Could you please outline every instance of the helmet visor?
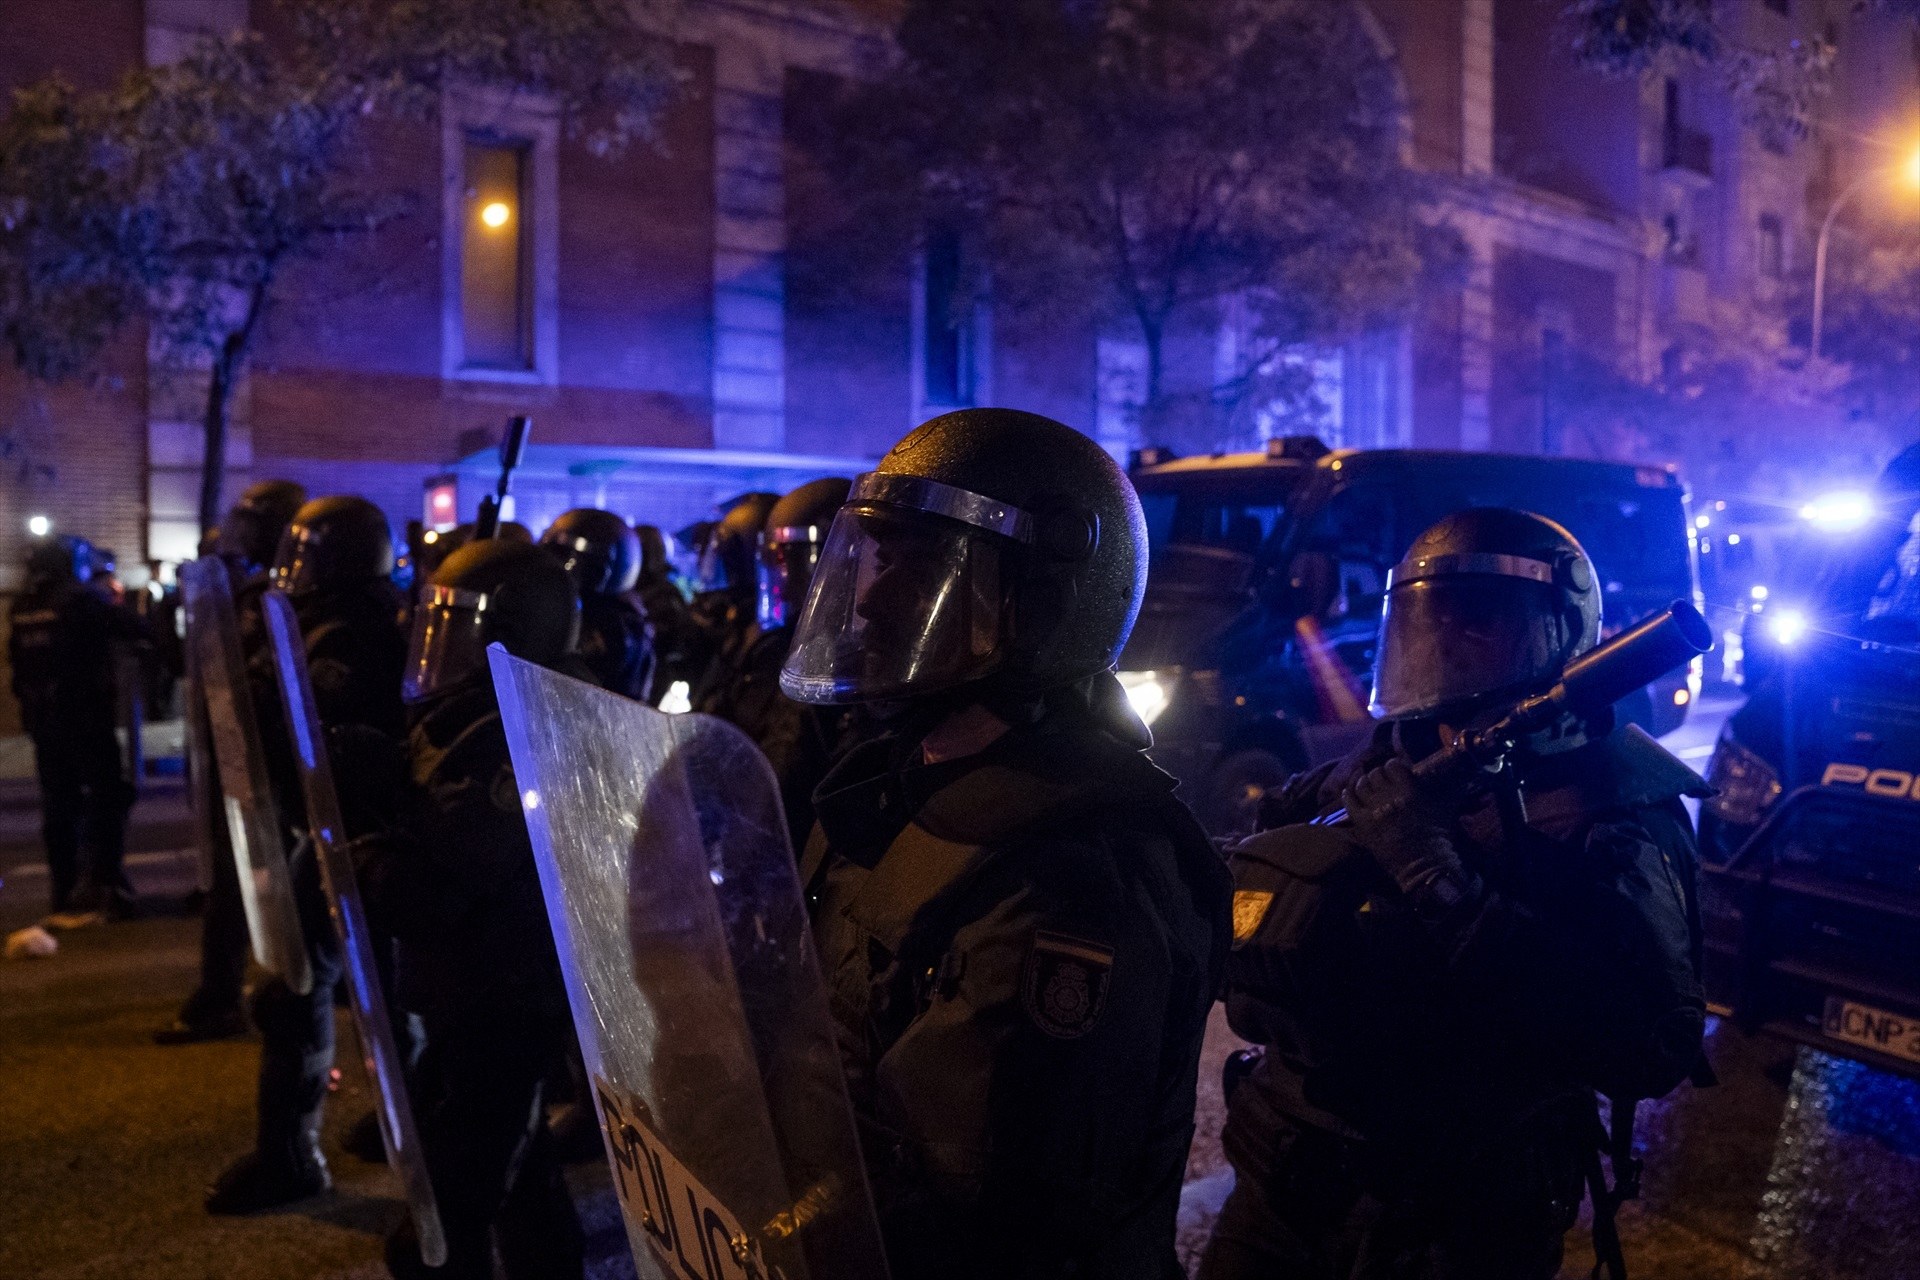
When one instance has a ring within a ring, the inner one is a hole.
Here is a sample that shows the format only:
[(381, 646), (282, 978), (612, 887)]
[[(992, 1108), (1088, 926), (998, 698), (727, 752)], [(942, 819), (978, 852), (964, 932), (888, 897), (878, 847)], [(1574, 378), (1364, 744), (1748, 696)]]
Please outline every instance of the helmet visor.
[(776, 630), (787, 625), (797, 617), (823, 550), (826, 528), (811, 525), (772, 529), (768, 532), (758, 560), (757, 620), (762, 630)]
[(468, 678), (486, 667), (485, 615), (488, 602), (485, 594), (442, 586), (429, 586), (414, 612), (413, 626), (402, 684), (403, 699), (410, 704), (421, 701)]
[(836, 514), (820, 555), (780, 681), (782, 689), (797, 701), (826, 704), (863, 702), (929, 694), (981, 677), (1001, 663), (1007, 622), (1002, 583), (1010, 579), (1002, 558), (1016, 547), (1011, 540), (961, 521), (885, 503), (856, 501)]
[(1369, 708), (1377, 718), (1398, 719), (1421, 715), (1507, 689), (1524, 686), (1556, 673), (1564, 659), (1564, 643), (1551, 586), (1515, 577), (1469, 574), (1428, 578), (1393, 586), (1388, 592)]
[(272, 586), (289, 596), (298, 596), (317, 589), (321, 575), (319, 535), (305, 526), (293, 525), (283, 534), (270, 573)]

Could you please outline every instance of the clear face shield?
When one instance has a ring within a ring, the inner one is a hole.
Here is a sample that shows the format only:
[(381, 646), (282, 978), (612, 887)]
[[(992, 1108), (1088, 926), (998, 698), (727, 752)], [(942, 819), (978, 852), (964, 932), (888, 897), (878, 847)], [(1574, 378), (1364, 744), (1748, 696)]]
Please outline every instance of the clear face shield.
[(318, 588), (321, 535), (306, 526), (296, 524), (290, 526), (282, 536), (270, 573), (272, 587), (289, 596), (296, 597)]
[(814, 571), (820, 560), (829, 526), (806, 525), (779, 527), (766, 532), (757, 564), (757, 620), (762, 630), (775, 630), (786, 626), (798, 616)]
[(1558, 612), (1553, 565), (1531, 558), (1489, 554), (1460, 554), (1405, 561), (1390, 574), (1369, 710), (1378, 718), (1403, 719), (1429, 714), (1449, 705), (1464, 704), (1488, 694), (1531, 684), (1559, 671), (1577, 637), (1569, 637)]
[(402, 682), (403, 701), (418, 703), (487, 669), (485, 626), (488, 595), (446, 586), (428, 586), (414, 611), (413, 626)]
[(1025, 511), (977, 494), (917, 477), (871, 473), (857, 479), (848, 502), (835, 517), (821, 549), (791, 651), (781, 675), (781, 688), (796, 701), (825, 704), (883, 701), (938, 692), (985, 676), (1004, 661), (1012, 620), (1006, 599), (1025, 545), (1032, 540), (1033, 521)]

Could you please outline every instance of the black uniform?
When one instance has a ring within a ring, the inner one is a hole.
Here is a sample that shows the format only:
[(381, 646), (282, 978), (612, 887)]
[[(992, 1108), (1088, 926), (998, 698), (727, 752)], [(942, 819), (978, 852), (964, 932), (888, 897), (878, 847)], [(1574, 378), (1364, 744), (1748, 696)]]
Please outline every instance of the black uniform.
[[(422, 1139), (450, 1249), (448, 1276), (492, 1276), (488, 1230), (493, 1227), (509, 1277), (579, 1275), (583, 1266), (581, 1232), (540, 1114), (553, 1045), (570, 1032), (565, 995), (492, 682), (483, 675), (411, 707), (409, 808), (398, 836), (364, 872), (364, 888), (399, 937), (399, 998), (425, 1022), (436, 1100), (421, 1117)], [(397, 1245), (388, 1251), (397, 1274), (413, 1274), (419, 1257)]]
[(106, 905), (125, 892), (123, 865), (127, 819), (137, 794), (127, 776), (115, 732), (118, 721), (114, 645), (143, 642), (146, 630), (135, 615), (68, 576), (35, 582), (11, 604), (9, 647), (12, 684), (34, 752), (41, 799), (44, 844), (50, 868), (52, 909), (58, 913), (76, 905), (76, 891), (84, 888), (85, 905)]
[[(425, 1025), (428, 1048), (422, 1072), (431, 1101), (420, 1118), (422, 1141), (450, 1254), (441, 1276), (491, 1280), (495, 1245), (510, 1279), (581, 1276), (583, 1237), (543, 1120), (544, 1084), (557, 1046), (572, 1036), (565, 993), (487, 657), (491, 642), (527, 661), (574, 668), (578, 600), (567, 570), (543, 549), (495, 539), (473, 542), (446, 559), (421, 595), (402, 690), (408, 704), (408, 788), (395, 839), (376, 845), (362, 873), (363, 889), (398, 942), (398, 997)], [(408, 1228), (388, 1237), (387, 1266), (399, 1276), (426, 1275)]]
[(779, 787), (794, 850), (802, 850), (814, 823), (814, 792), (826, 776), (836, 756), (850, 744), (856, 713), (850, 708), (801, 704), (786, 696), (779, 687), (778, 677), (792, 644), (792, 627), (752, 630), (728, 680), (714, 680), (694, 710), (729, 720), (752, 738), (771, 765)]
[(656, 665), (653, 630), (647, 616), (626, 593), (596, 592), (581, 595), (581, 626), (578, 657), (599, 686), (637, 701), (648, 701), (653, 692)]
[[(1209, 1280), (1244, 1277), (1551, 1278), (1600, 1146), (1593, 1091), (1627, 1102), (1666, 1093), (1699, 1062), (1703, 1011), (1689, 928), (1694, 835), (1678, 797), (1703, 793), (1701, 780), (1636, 728), (1526, 765), (1526, 825), (1512, 830), (1490, 799), (1462, 797), (1448, 840), (1486, 892), (1452, 911), (1415, 907), (1345, 827), (1279, 825), (1235, 850), (1235, 930), (1227, 1011), (1236, 1033), (1268, 1048), (1260, 1065), (1233, 1093), (1224, 1142), (1238, 1177), (1200, 1271)], [(1290, 783), (1270, 820), (1297, 825), (1339, 806), (1345, 788), (1394, 755), (1394, 726), (1383, 726), (1362, 753)]]
[(685, 683), (690, 691), (712, 660), (711, 638), (696, 621), (686, 598), (665, 571), (644, 575), (636, 588), (646, 619), (651, 629), (655, 660), (650, 700), (657, 704), (676, 683)]
[(1174, 1220), (1191, 1136), (1198, 1051), (1223, 964), (1226, 878), (1218, 857), (1172, 791), (1172, 780), (1087, 718), (1057, 712), (1010, 732), (982, 754), (947, 763), (917, 766), (917, 744), (882, 737), (853, 750), (818, 793), (820, 823), (803, 861), (814, 923), (889, 1257), (896, 1276), (1169, 1278), (1182, 1274), (1172, 1250)]

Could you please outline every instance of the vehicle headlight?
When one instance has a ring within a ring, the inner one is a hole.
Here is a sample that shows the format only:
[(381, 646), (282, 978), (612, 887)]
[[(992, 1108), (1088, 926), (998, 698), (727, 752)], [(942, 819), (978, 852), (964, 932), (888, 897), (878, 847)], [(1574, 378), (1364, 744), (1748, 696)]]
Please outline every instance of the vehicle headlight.
[(1135, 714), (1149, 727), (1163, 713), (1170, 701), (1171, 681), (1163, 678), (1161, 672), (1151, 670), (1136, 672), (1118, 672), (1117, 677)]
[(1804, 612), (1796, 609), (1786, 609), (1774, 615), (1768, 625), (1769, 633), (1776, 643), (1784, 647), (1792, 647), (1805, 637), (1809, 629), (1809, 622)]
[(1737, 826), (1754, 826), (1760, 822), (1766, 810), (1783, 791), (1778, 774), (1771, 764), (1727, 735), (1722, 735), (1708, 767), (1707, 780), (1718, 793), (1704, 801), (1705, 807), (1722, 820)]

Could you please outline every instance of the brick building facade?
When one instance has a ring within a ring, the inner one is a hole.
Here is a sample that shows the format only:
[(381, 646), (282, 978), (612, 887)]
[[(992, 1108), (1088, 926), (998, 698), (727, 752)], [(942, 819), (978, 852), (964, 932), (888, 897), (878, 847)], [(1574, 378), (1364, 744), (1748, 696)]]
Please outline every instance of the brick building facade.
[[(383, 125), (369, 161), (381, 182), (409, 196), (408, 215), (327, 257), (303, 263), (287, 282), (237, 407), (229, 492), (251, 476), (292, 475), (315, 489), (367, 491), (397, 522), (420, 515), (424, 481), (485, 448), (509, 413), (532, 412), (541, 444), (569, 447), (542, 502), (593, 498), (614, 471), (645, 472), (651, 449), (712, 450), (715, 466), (636, 515), (678, 519), (783, 453), (846, 468), (875, 455), (919, 418), (957, 401), (992, 402), (1043, 411), (1085, 428), (1118, 452), (1137, 443), (1127, 390), (1142, 361), (1137, 341), (1092, 323), (1036, 329), (984, 306), (965, 335), (927, 333), (929, 256), (857, 314), (805, 297), (786, 271), (790, 112), (884, 31), (889, 0), (687, 0), (672, 39), (685, 80), (654, 146), (597, 159), (524, 103), (456, 95), (439, 122)], [(1638, 378), (1657, 370), (1675, 331), (1766, 300), (1809, 253), (1810, 174), (1824, 162), (1814, 146), (1768, 152), (1705, 72), (1639, 82), (1605, 79), (1574, 65), (1556, 0), (1364, 0), (1380, 41), (1401, 68), (1410, 160), (1442, 181), (1442, 210), (1471, 250), (1464, 281), (1425, 300), (1410, 324), (1321, 353), (1338, 405), (1326, 428), (1339, 444), (1594, 452), (1606, 444), (1567, 436), (1555, 416), (1557, 354), (1572, 351)], [(126, 567), (191, 553), (199, 443), (196, 389), (152, 372), (140, 335), (128, 335), (94, 386), (38, 388), (0, 371), (0, 563), (13, 573), (29, 513), (113, 544)], [(140, 60), (165, 60), (198, 35), (247, 22), (248, 0), (12, 0), (0, 57), (0, 90), (57, 72), (82, 85), (101, 85)], [(1745, 0), (1729, 8), (1754, 43), (1776, 43), (1847, 23), (1841, 53), (1877, 68), (1871, 90), (1843, 103), (1857, 132), (1914, 91), (1913, 64), (1878, 57), (1844, 0)], [(519, 313), (489, 318), (473, 220), (486, 212), (486, 172), (513, 186)], [(1231, 334), (1185, 345), (1190, 378), (1205, 379)], [(506, 343), (507, 359), (470, 358), (483, 340)], [(702, 473), (675, 453), (676, 477)]]

